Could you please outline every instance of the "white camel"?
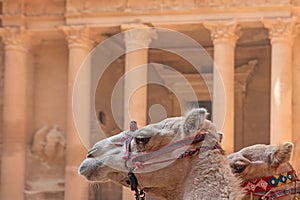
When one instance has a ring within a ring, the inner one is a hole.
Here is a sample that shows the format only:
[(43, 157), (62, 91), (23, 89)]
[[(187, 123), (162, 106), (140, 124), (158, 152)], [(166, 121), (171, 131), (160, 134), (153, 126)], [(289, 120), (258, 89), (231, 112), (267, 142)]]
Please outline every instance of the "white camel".
[[(206, 120), (207, 113), (205, 109), (192, 109), (185, 117), (168, 118), (158, 123), (146, 126), (136, 131), (124, 131), (119, 134), (97, 142), (89, 152), (86, 159), (82, 163), (79, 168), (79, 173), (84, 176), (91, 182), (104, 182), (110, 180), (128, 187), (130, 182), (133, 190), (137, 190), (133, 184), (137, 184), (135, 178), (131, 172), (135, 173), (138, 183), (137, 187), (145, 192), (165, 200), (185, 200), (232, 199), (236, 200), (242, 198), (244, 194), (240, 187), (240, 183), (231, 171), (228, 161), (224, 153), (219, 144), (220, 136), (217, 132), (215, 127), (210, 121)], [(142, 195), (137, 194), (137, 199), (143, 199)]]
[(289, 162), (292, 153), (293, 147), (292, 143), (287, 142), (282, 145), (278, 145), (276, 146), (259, 144), (247, 147), (239, 151), (228, 156), (233, 173), (243, 181), (242, 185), (245, 189), (247, 193), (246, 199), (286, 199), (284, 200), (300, 199), (300, 184), (297, 180), (297, 175), (291, 164)]

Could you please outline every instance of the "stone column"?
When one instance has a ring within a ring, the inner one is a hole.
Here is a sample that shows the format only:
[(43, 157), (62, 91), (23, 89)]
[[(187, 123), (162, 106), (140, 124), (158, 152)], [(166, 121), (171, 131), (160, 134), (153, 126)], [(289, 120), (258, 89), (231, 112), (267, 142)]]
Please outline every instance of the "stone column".
[[(88, 37), (88, 27), (84, 26), (66, 26), (61, 28), (64, 32), (68, 43), (69, 51), (68, 81), (68, 100), (67, 104), (68, 108), (67, 115), (67, 138), (66, 161), (66, 167), (65, 200), (84, 199), (88, 199), (88, 184), (82, 176), (78, 175), (77, 171), (78, 167), (82, 161), (86, 157), (87, 149), (83, 145), (78, 133), (75, 127), (73, 116), (72, 105), (72, 97), (73, 87), (77, 72), (79, 71), (81, 65), (86, 57), (90, 51), (92, 47), (93, 43)], [(83, 123), (83, 126), (89, 127), (89, 121)], [(84, 95), (83, 95), (82, 98), (90, 98)], [(87, 138), (82, 138), (86, 141), (90, 140)], [(87, 82), (91, 81), (87, 77)], [(89, 108), (85, 105), (82, 105), (86, 108)], [(86, 114), (87, 118), (90, 114)], [(86, 102), (83, 99), (82, 102)]]
[[(208, 22), (204, 23), (205, 27), (210, 30), (214, 46), (214, 65), (213, 96), (213, 121), (216, 125), (218, 130), (222, 131), (224, 134), (222, 145), (228, 154), (229, 153), (233, 152), (234, 148), (234, 68), (235, 48), (236, 42), (238, 38), (237, 33), (237, 21), (231, 22)], [(225, 121), (223, 114), (225, 111)], [(225, 91), (222, 89), (225, 88)]]
[(293, 116), (292, 123), (293, 124), (292, 131), (293, 135), (292, 136), (292, 140), (295, 146), (294, 148), (293, 165), (298, 173), (300, 172), (300, 122), (300, 91), (300, 41), (300, 35), (298, 32), (298, 35), (295, 41), (293, 52), (293, 69), (292, 73), (293, 75), (293, 83), (292, 104), (292, 118)]
[[(124, 99), (124, 129), (129, 129), (129, 122), (132, 120), (136, 120), (139, 127), (145, 126), (147, 122), (147, 85), (142, 86), (143, 83), (147, 83), (147, 67), (138, 68), (148, 63), (148, 48), (150, 43), (152, 39), (156, 37), (156, 34), (154, 29), (144, 25), (125, 25), (121, 28), (126, 31), (124, 40), (125, 44), (126, 52), (125, 58)], [(129, 200), (134, 199), (134, 193), (125, 187), (123, 190), (123, 200)], [(133, 90), (138, 86), (138, 90)], [(130, 70), (134, 70), (127, 74)]]
[(292, 141), (292, 51), (293, 43), (295, 32), (295, 23), (296, 19), (291, 18), (289, 19), (268, 19), (270, 20), (264, 19), (263, 22), (265, 27), (269, 29), (269, 35), (272, 47), (271, 60), (271, 105), (270, 128), (270, 144), (278, 144), (282, 143), (286, 141)]
[(3, 105), (4, 103), (3, 112), (3, 126), (1, 168), (1, 186), (0, 199), (6, 200), (13, 199), (24, 200), (25, 178), (25, 169), (26, 147), (27, 119), (27, 93), (28, 89), (27, 78), (27, 54), (28, 52), (25, 45), (26, 39), (25, 31), (21, 28), (7, 28), (1, 30), (2, 39), (5, 45), (5, 63), (4, 86)]
[[(125, 73), (124, 85), (125, 89), (124, 93), (125, 99), (124, 97), (125, 102), (124, 111), (125, 116), (124, 121), (124, 128), (128, 128), (129, 123), (132, 119), (136, 120), (139, 126), (144, 126), (147, 122), (147, 86), (140, 87), (142, 83), (147, 83), (147, 67), (145, 66), (148, 62), (148, 47), (151, 41), (155, 36), (155, 31), (154, 29), (144, 25), (123, 25), (121, 29), (126, 30), (124, 40), (126, 49), (125, 66)], [(139, 87), (136, 91), (134, 89), (135, 87)], [(132, 71), (128, 74), (127, 74), (131, 69)], [(137, 70), (132, 70), (134, 69), (139, 69)]]

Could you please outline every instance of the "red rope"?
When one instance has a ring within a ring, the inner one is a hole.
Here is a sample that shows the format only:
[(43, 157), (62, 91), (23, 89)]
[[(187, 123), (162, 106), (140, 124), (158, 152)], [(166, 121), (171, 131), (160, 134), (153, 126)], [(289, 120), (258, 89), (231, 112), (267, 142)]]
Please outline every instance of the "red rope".
[(125, 155), (122, 156), (122, 158), (126, 160), (129, 159), (130, 155), (130, 150), (131, 152), (130, 145), (132, 140), (134, 136), (136, 130), (138, 130), (138, 129), (136, 121), (131, 121), (130, 124), (130, 130), (126, 133), (125, 142), (124, 140), (125, 151)]
[(155, 151), (149, 152), (132, 158), (131, 160), (133, 163), (137, 162), (141, 162), (143, 163), (149, 160), (157, 157), (163, 154), (165, 154), (173, 151), (179, 148), (196, 143), (195, 141), (200, 142), (204, 140), (206, 136), (206, 133), (200, 132), (199, 133), (195, 135), (197, 136), (188, 137), (181, 140), (176, 141), (161, 148)]

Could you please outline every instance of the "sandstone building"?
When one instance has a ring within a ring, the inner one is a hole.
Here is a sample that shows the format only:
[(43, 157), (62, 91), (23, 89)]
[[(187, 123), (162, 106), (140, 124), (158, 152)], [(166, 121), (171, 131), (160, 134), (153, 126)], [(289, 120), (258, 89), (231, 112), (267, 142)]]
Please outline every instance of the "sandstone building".
[[(131, 193), (112, 183), (104, 184), (97, 191), (87, 184), (85, 180), (77, 174), (77, 167), (84, 158), (88, 147), (105, 135), (112, 135), (127, 127), (128, 117), (124, 114), (128, 109), (141, 126), (159, 120), (163, 117), (182, 115), (179, 97), (184, 97), (184, 104), (204, 106), (212, 113), (211, 117), (220, 130), (224, 132), (223, 146), (227, 152), (232, 152), (246, 146), (258, 143), (276, 144), (291, 140), (295, 145), (293, 164), (300, 171), (300, 137), (300, 1), (296, 0), (256, 0), (252, 1), (216, 0), (157, 0), (153, 1), (141, 0), (49, 0), (45, 1), (33, 0), (0, 0), (1, 18), (0, 41), (0, 149), (0, 200), (22, 200), (51, 199), (64, 200), (103, 199), (112, 200), (134, 198)], [(113, 42), (106, 52), (108, 57), (115, 51), (130, 51), (121, 55), (108, 64), (101, 77), (97, 77), (97, 65), (103, 61), (97, 57), (96, 50), (94, 57), (87, 57), (95, 47), (111, 37), (125, 31), (122, 42)], [(195, 46), (168, 38), (168, 42), (160, 41), (160, 45), (172, 50), (173, 52), (151, 47), (162, 34), (158, 29), (169, 30), (183, 34), (200, 44), (214, 62), (204, 61), (196, 52)], [(79, 85), (84, 92), (74, 97), (73, 83), (78, 79), (77, 75), (83, 63), (92, 67), (90, 71), (82, 72), (86, 85)], [(147, 82), (149, 76), (157, 78), (162, 85), (151, 83), (138, 88), (132, 97), (128, 89), (141, 81)], [(196, 96), (192, 97), (184, 85), (166, 67), (171, 67), (189, 82)], [(150, 63), (148, 71), (142, 71), (133, 78), (129, 78), (123, 75), (145, 63)], [(118, 93), (117, 100), (114, 105), (117, 113), (111, 109), (114, 88), (120, 79), (123, 87)], [(201, 66), (196, 71), (193, 64), (174, 52), (184, 52)], [(79, 101), (80, 109), (75, 115), (72, 105), (74, 98)], [(80, 127), (76, 126), (73, 119), (80, 113)], [(144, 48), (136, 51), (131, 51), (136, 48)], [(219, 78), (224, 82), (220, 86)], [(161, 67), (155, 68), (157, 62)]]

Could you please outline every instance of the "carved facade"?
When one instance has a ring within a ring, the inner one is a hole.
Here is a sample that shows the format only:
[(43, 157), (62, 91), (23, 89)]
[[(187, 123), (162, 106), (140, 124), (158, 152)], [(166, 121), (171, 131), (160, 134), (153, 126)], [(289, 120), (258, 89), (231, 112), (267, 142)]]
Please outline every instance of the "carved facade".
[[(101, 199), (114, 200), (134, 198), (131, 193), (112, 183), (101, 185), (101, 190), (93, 190), (77, 172), (78, 165), (85, 156), (87, 149), (102, 137), (113, 135), (124, 129), (129, 118), (124, 117), (128, 109), (140, 125), (161, 120), (157, 113), (167, 117), (181, 115), (183, 106), (198, 105), (211, 108), (211, 118), (224, 133), (223, 145), (228, 153), (256, 143), (270, 143), (275, 144), (286, 141), (295, 142), (296, 155), (300, 155), (300, 125), (299, 121), (300, 105), (300, 37), (299, 33), (300, 1), (277, 0), (273, 1), (262, 0), (248, 1), (226, 0), (155, 0), (151, 1), (121, 0), (100, 1), (96, 0), (49, 0), (41, 2), (40, 0), (2, 0), (1, 4), (0, 81), (0, 154), (1, 158), (0, 165), (0, 199), (7, 200), (15, 199), (22, 200), (47, 199), (66, 200), (86, 199), (95, 200)], [(203, 54), (199, 55), (195, 46), (165, 36), (166, 41), (158, 40), (165, 32), (159, 32), (159, 28), (167, 29), (184, 34), (203, 47)], [(97, 49), (92, 52), (93, 48), (115, 35), (127, 31), (121, 39), (115, 41), (105, 48), (100, 56), (86, 57), (97, 53)], [(101, 77), (97, 75), (101, 66), (107, 57), (114, 56), (114, 52), (124, 52), (111, 61)], [(132, 94), (125, 89), (154, 77), (153, 84), (141, 87)], [(128, 79), (125, 75), (138, 66), (151, 63), (146, 70)], [(112, 111), (113, 92), (117, 84), (121, 85), (114, 107), (117, 112)], [(76, 83), (81, 65), (89, 67), (82, 71), (83, 82)], [(180, 79), (186, 80), (195, 94), (189, 92), (185, 83), (178, 80), (178, 73)], [(193, 63), (181, 56), (179, 52), (192, 57)], [(81, 105), (77, 113), (71, 103), (74, 102)], [(157, 42), (166, 49), (150, 48)], [(76, 96), (75, 88), (84, 89), (82, 94)], [(294, 158), (295, 165), (300, 172), (300, 162)], [(131, 98), (132, 103), (125, 105), (124, 101)], [(179, 97), (184, 97), (184, 105)], [(206, 61), (206, 56), (212, 58)], [(199, 65), (197, 71), (194, 65)]]

